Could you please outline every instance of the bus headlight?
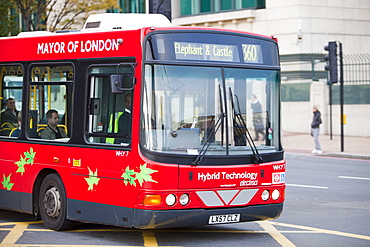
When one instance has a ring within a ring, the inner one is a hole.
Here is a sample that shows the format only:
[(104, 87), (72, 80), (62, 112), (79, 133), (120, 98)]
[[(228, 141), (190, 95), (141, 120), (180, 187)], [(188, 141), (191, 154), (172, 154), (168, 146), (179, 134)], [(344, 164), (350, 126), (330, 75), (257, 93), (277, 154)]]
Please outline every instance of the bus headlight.
[(270, 194), (268, 190), (264, 190), (261, 195), (261, 199), (264, 201), (268, 200), (270, 195)]
[(280, 191), (277, 189), (275, 189), (272, 193), (272, 194), (271, 196), (273, 200), (277, 200), (280, 196)]
[(168, 196), (167, 194), (166, 200), (166, 204), (169, 206), (173, 206), (175, 204), (176, 200), (176, 196), (173, 194), (169, 194)]
[(187, 194), (182, 194), (179, 199), (180, 204), (184, 206), (188, 204), (189, 202), (189, 195)]

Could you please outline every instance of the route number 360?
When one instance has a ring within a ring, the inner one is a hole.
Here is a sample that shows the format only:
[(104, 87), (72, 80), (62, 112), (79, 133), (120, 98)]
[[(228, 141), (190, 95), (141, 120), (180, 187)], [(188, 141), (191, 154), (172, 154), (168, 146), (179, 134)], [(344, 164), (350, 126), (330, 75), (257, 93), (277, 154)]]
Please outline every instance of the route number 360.
[(254, 62), (254, 63), (258, 62), (258, 46), (256, 45), (242, 44), (243, 52), (244, 62)]

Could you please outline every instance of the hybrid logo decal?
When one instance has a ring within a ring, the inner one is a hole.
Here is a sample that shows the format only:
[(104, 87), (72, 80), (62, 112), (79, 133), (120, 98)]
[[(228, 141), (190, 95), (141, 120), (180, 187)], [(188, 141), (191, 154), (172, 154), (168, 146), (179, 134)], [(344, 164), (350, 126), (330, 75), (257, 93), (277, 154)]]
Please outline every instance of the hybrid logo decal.
[(205, 182), (213, 180), (229, 180), (242, 179), (244, 180), (240, 181), (240, 186), (253, 186), (258, 184), (258, 173), (252, 173), (248, 172), (244, 171), (246, 172), (239, 172), (241, 173), (235, 172), (228, 173), (226, 172), (202, 173), (198, 173), (198, 180), (201, 181)]

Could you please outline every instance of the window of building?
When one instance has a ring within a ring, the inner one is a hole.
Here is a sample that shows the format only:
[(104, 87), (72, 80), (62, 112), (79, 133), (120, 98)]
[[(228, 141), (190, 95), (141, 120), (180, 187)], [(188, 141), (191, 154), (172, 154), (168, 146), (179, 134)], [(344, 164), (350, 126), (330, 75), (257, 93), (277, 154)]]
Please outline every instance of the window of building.
[(109, 13), (145, 13), (145, 0), (119, 0), (118, 3), (120, 7), (119, 9), (112, 9), (106, 11)]
[(181, 15), (191, 15), (192, 13), (192, 0), (181, 0), (180, 3), (180, 11)]
[(243, 0), (241, 1), (242, 5), (242, 8), (254, 8), (258, 9), (265, 8), (265, 0)]
[(251, 8), (252, 9), (258, 9), (265, 8), (265, 0), (180, 0), (180, 11), (181, 15), (194, 15), (204, 13), (215, 13), (223, 11), (227, 11), (243, 9)]
[(236, 1), (225, 0), (221, 0), (221, 10), (231, 10), (233, 7), (233, 2), (234, 2)]
[(300, 101), (310, 101), (310, 83), (287, 83), (281, 85), (281, 99), (283, 102)]
[(203, 0), (202, 2), (201, 0), (200, 11), (201, 13), (210, 12), (212, 11), (212, 1), (210, 0)]

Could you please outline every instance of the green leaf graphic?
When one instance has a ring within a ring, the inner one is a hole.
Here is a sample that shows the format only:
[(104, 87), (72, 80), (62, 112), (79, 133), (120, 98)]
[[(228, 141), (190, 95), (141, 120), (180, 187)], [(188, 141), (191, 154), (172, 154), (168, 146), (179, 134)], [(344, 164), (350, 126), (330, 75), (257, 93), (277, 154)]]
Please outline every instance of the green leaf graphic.
[(14, 183), (10, 183), (10, 179), (11, 175), (10, 173), (8, 177), (5, 176), (5, 174), (3, 174), (3, 179), (2, 184), (5, 189), (10, 190), (11, 190), (12, 186), (13, 188)]
[(153, 180), (151, 174), (155, 172), (157, 172), (157, 170), (154, 170), (146, 167), (147, 164), (145, 163), (144, 165), (140, 165), (140, 173), (138, 173), (137, 172), (136, 177), (140, 184), (141, 187), (144, 181), (147, 182), (153, 182), (157, 183), (157, 181)]
[(25, 171), (25, 167), (24, 167), (27, 163), (24, 157), (23, 158), (21, 154), (20, 156), (20, 161), (19, 161), (14, 164), (17, 164), (18, 168), (16, 172), (18, 173), (19, 171), (21, 174), (22, 176)]
[(35, 153), (31, 147), (29, 151), (24, 152), (24, 158), (21, 154), (20, 156), (20, 160), (17, 162), (14, 163), (18, 166), (17, 172), (16, 170), (17, 173), (20, 172), (22, 176), (26, 170), (25, 165), (33, 165), (35, 159), (36, 151)]
[(126, 186), (129, 181), (130, 185), (132, 185), (136, 186), (135, 180), (135, 176), (136, 172), (134, 170), (130, 170), (129, 167), (130, 166), (127, 166), (125, 171), (121, 177), (122, 177), (124, 178), (124, 182)]
[(26, 159), (27, 159), (27, 164), (33, 165), (36, 153), (34, 152), (33, 151), (32, 147), (31, 147), (29, 152), (25, 152), (24, 154)]
[(88, 191), (93, 191), (94, 185), (98, 185), (98, 183), (100, 179), (99, 177), (98, 179), (98, 173), (97, 175), (98, 170), (97, 168), (95, 172), (93, 172), (91, 171), (89, 167), (88, 166), (89, 173), (89, 177), (85, 179), (89, 186), (88, 189)]
[(135, 186), (136, 188), (136, 180), (137, 180), (141, 187), (143, 184), (143, 182), (153, 182), (157, 183), (157, 181), (153, 180), (151, 174), (155, 172), (157, 172), (157, 170), (152, 170), (154, 169), (147, 168), (147, 163), (143, 164), (145, 165), (140, 165), (140, 172), (134, 172), (136, 171), (130, 169), (128, 165), (125, 170), (125, 171), (122, 176), (124, 178), (124, 182), (127, 187), (128, 182), (129, 184)]

